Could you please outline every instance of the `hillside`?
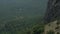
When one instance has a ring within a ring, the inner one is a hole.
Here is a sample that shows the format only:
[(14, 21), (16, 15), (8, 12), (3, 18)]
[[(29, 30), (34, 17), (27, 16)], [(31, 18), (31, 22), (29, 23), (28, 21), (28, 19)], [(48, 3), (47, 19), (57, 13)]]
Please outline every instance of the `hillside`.
[(60, 0), (49, 0), (48, 3), (47, 10), (44, 18), (45, 20), (45, 22), (49, 23), (49, 22), (60, 19), (60, 3), (59, 5)]
[[(50, 34), (48, 33), (52, 34), (58, 34), (59, 33), (60, 34), (60, 19), (59, 21), (57, 20), (54, 21), (49, 23), (45, 25), (45, 28), (44, 33), (46, 34)], [(53, 32), (54, 33), (52, 33), (52, 32)]]
[[(31, 31), (33, 27), (37, 24), (41, 24), (42, 22), (45, 11), (46, 11), (47, 3), (48, 0), (0, 0), (0, 34), (24, 34), (26, 33), (27, 34), (27, 31), (30, 32), (27, 30), (31, 29)], [(25, 33), (23, 33), (23, 32), (24, 32)]]
[(49, 0), (48, 3), (48, 5), (45, 17), (44, 18), (45, 21), (43, 22), (47, 25), (45, 25), (45, 29), (44, 33), (47, 34), (60, 34), (60, 0)]
[[(23, 17), (25, 16), (21, 16), (19, 17), (13, 17), (13, 19), (1, 20), (0, 23), (1, 21), (0, 26), (0, 33), (6, 33), (7, 32), (8, 33), (9, 32), (13, 34), (15, 31), (17, 34), (17, 30), (18, 32), (20, 31), (23, 32), (21, 31), (25, 32), (23, 30), (27, 31), (24, 29), (28, 28), (29, 29), (33, 27), (35, 25), (41, 23), (43, 17), (41, 16), (28, 16), (30, 17), (27, 16)], [(2, 23), (2, 21), (3, 21), (3, 22)]]
[[(60, 32), (60, 0), (0, 0), (0, 34), (56, 34), (54, 33), (59, 34)], [(47, 7), (47, 12), (46, 10)], [(47, 5), (47, 3), (48, 3), (48, 4)]]

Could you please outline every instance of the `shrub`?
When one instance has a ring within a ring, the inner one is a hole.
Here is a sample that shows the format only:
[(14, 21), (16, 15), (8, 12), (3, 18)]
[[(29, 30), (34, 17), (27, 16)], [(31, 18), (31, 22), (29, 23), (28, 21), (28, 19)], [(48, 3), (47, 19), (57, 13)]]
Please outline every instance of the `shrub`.
[(51, 30), (46, 33), (48, 34), (55, 34), (54, 31)]

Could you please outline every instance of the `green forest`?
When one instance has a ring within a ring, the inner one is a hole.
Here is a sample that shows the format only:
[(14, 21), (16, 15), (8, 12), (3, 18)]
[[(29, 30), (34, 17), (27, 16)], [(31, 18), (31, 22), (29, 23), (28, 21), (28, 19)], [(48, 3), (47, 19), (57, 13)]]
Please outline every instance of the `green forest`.
[[(19, 18), (17, 17), (17, 18), (16, 17), (13, 17), (14, 19), (7, 20), (3, 22), (6, 22), (4, 24), (2, 24), (2, 26), (0, 27), (0, 34), (37, 34), (37, 33), (41, 33), (44, 32), (44, 24), (42, 23), (43, 22), (43, 19), (42, 18), (44, 18), (42, 16), (29, 16), (29, 17), (26, 16), (25, 17), (22, 16), (22, 17), (19, 17)], [(3, 21), (2, 19), (1, 21)], [(6, 24), (5, 24), (6, 23)], [(0, 25), (1, 25), (1, 24)]]
[(45, 26), (43, 19), (43, 17), (44, 17), (47, 6), (47, 1), (49, 0), (0, 0), (0, 34), (43, 34), (44, 30), (44, 26)]

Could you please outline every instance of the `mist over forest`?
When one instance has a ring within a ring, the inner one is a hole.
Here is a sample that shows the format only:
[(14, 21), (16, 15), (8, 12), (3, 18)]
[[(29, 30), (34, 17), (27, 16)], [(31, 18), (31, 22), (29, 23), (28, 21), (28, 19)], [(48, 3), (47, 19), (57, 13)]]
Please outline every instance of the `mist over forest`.
[(46, 9), (47, 4), (47, 0), (0, 0), (0, 16), (3, 17), (11, 16), (15, 16), (19, 15), (19, 14), (23, 16), (24, 14), (24, 16), (27, 15), (27, 16), (32, 15), (30, 16), (34, 15), (32, 16), (37, 15), (43, 15)]
[[(23, 32), (26, 32), (24, 30), (32, 28), (34, 25), (41, 23), (43, 16), (45, 15), (46, 9), (47, 8), (47, 2), (48, 2), (48, 0), (0, 0), (0, 32), (1, 34), (5, 34), (7, 32), (8, 34), (16, 34), (20, 32), (20, 34), (25, 34), (25, 33), (23, 33)], [(23, 32), (22, 32), (23, 31)]]

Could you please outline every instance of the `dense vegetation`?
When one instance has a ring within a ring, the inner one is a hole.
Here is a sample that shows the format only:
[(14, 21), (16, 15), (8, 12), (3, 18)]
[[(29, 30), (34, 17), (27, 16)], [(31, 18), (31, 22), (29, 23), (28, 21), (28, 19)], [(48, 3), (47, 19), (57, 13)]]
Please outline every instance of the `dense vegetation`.
[[(14, 19), (7, 20), (6, 23), (3, 24), (0, 29), (0, 33), (3, 34), (26, 34), (24, 33), (29, 34), (27, 33), (34, 34), (42, 34), (43, 31), (44, 33), (44, 25), (42, 24), (43, 18), (42, 20), (43, 16), (28, 16), (30, 17), (24, 16), (26, 17), (20, 16), (19, 18), (15, 17)], [(3, 25), (4, 25), (4, 26), (3, 27)]]
[(0, 0), (0, 34), (42, 34), (42, 33), (44, 30), (44, 26), (42, 22), (43, 22), (43, 19), (42, 19), (44, 15), (46, 8), (47, 4), (47, 0)]

